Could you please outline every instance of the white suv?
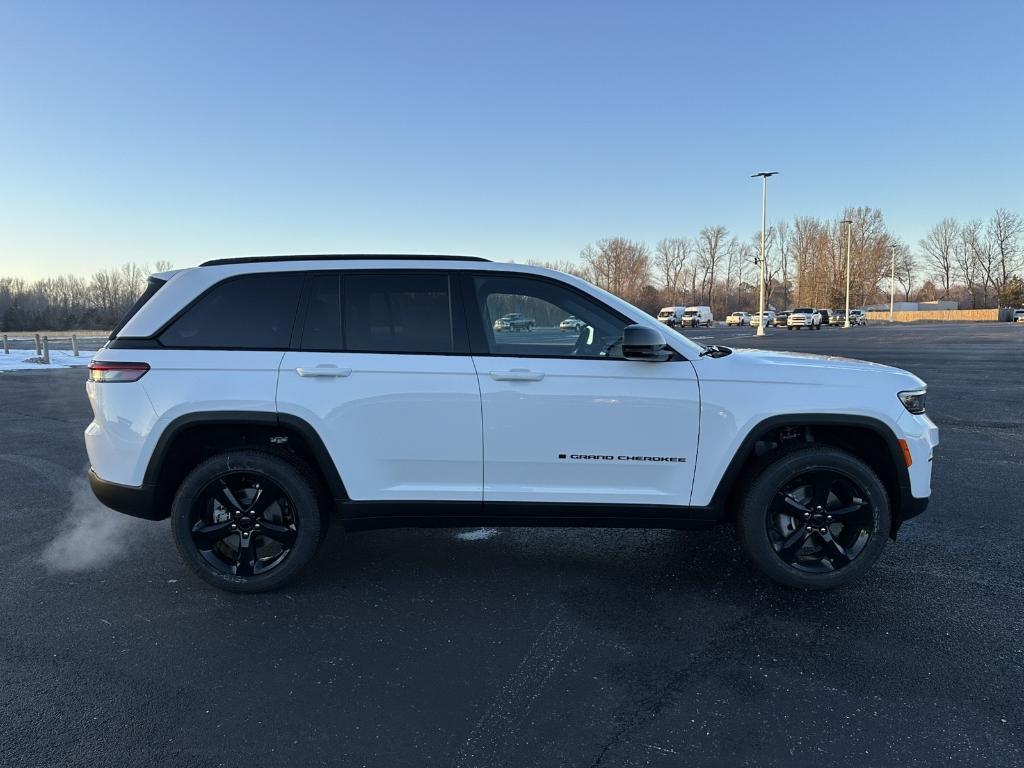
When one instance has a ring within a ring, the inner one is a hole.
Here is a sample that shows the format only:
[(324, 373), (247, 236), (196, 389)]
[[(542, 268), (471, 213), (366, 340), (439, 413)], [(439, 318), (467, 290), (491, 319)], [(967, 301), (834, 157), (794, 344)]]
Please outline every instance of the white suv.
[[(764, 573), (787, 586), (834, 587), (865, 573), (903, 522), (924, 510), (930, 493), (931, 459), (939, 434), (924, 412), (925, 382), (905, 371), (870, 363), (696, 344), (644, 312), (576, 277), (540, 268), (455, 257), (306, 256), (212, 261), (198, 267), (153, 275), (148, 289), (91, 364), (88, 394), (95, 416), (85, 433), (93, 491), (102, 502), (119, 511), (151, 519), (171, 518), (174, 538), (184, 561), (203, 579), (226, 590), (253, 592), (277, 587), (302, 568), (314, 554), (330, 519), (338, 516), (347, 531), (394, 526), (592, 526), (693, 528), (733, 521), (744, 550)], [(495, 321), (514, 313), (534, 321), (532, 333), (495, 332)], [(566, 315), (584, 323), (572, 334), (558, 329)]]

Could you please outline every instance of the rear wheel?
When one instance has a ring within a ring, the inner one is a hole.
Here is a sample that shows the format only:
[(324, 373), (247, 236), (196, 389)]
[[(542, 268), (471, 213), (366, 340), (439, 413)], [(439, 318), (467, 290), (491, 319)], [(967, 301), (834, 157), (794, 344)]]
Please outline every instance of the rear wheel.
[(736, 523), (739, 540), (745, 552), (763, 573), (781, 584), (806, 589), (825, 589), (840, 586), (861, 577), (877, 560), (884, 549), (891, 522), (889, 499), (884, 487), (872, 469), (852, 454), (830, 446), (814, 446), (787, 453), (763, 469), (753, 481), (737, 514)]
[(181, 557), (200, 578), (216, 587), (235, 592), (261, 592), (279, 587), (299, 572), (313, 556), (321, 538), (321, 514), (314, 482), (304, 467), (280, 456), (259, 451), (241, 450), (219, 454), (201, 463), (186, 476), (173, 502), (171, 515), (173, 536)]

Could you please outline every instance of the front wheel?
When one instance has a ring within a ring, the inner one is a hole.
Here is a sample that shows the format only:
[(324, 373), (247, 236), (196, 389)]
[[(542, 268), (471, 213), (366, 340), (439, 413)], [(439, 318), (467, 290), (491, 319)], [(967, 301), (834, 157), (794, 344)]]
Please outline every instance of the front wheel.
[(211, 585), (233, 592), (262, 592), (279, 587), (298, 573), (312, 559), (321, 538), (322, 520), (314, 481), (303, 466), (279, 456), (261, 451), (239, 450), (216, 455), (199, 464), (185, 477), (174, 499), (171, 512), (172, 532), (181, 557), (198, 576)]
[(747, 491), (736, 517), (738, 538), (744, 551), (763, 573), (783, 585), (807, 589), (827, 589), (843, 585), (863, 576), (883, 552), (891, 525), (890, 503), (885, 488), (873, 470), (854, 455), (836, 448), (818, 445), (785, 453), (758, 474)]

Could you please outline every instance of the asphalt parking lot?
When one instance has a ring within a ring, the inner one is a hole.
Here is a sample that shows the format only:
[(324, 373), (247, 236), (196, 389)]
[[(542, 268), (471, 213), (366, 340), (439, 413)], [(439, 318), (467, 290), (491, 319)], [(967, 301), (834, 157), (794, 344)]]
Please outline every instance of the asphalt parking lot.
[(179, 563), (166, 523), (139, 522), (99, 508), (87, 493), (82, 430), (90, 419), (81, 370), (0, 374), (0, 608), (0, 766), (516, 766), (762, 766), (1021, 765), (1024, 760), (1024, 575), (1021, 539), (1024, 504), (1024, 328), (986, 323), (771, 332), (756, 340), (749, 328), (686, 331), (699, 341), (860, 357), (907, 368), (929, 381), (929, 413), (941, 428), (930, 509), (903, 529), (866, 581), (833, 593), (798, 593), (768, 584), (743, 560), (727, 529), (705, 532), (594, 530), (388, 530), (347, 535), (335, 525), (310, 572), (287, 590), (260, 596), (233, 596), (205, 587)]

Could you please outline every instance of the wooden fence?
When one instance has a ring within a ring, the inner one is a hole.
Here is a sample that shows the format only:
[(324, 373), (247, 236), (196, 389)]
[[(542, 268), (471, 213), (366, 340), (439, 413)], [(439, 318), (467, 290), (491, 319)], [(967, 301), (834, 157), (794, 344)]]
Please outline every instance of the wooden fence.
[[(921, 321), (944, 322), (974, 322), (1008, 320), (1008, 311), (1004, 308), (993, 308), (991, 309), (930, 310), (910, 311), (897, 311), (893, 313), (894, 322), (910, 322)], [(872, 310), (866, 313), (869, 322), (887, 322), (889, 318), (888, 310), (876, 311)]]

